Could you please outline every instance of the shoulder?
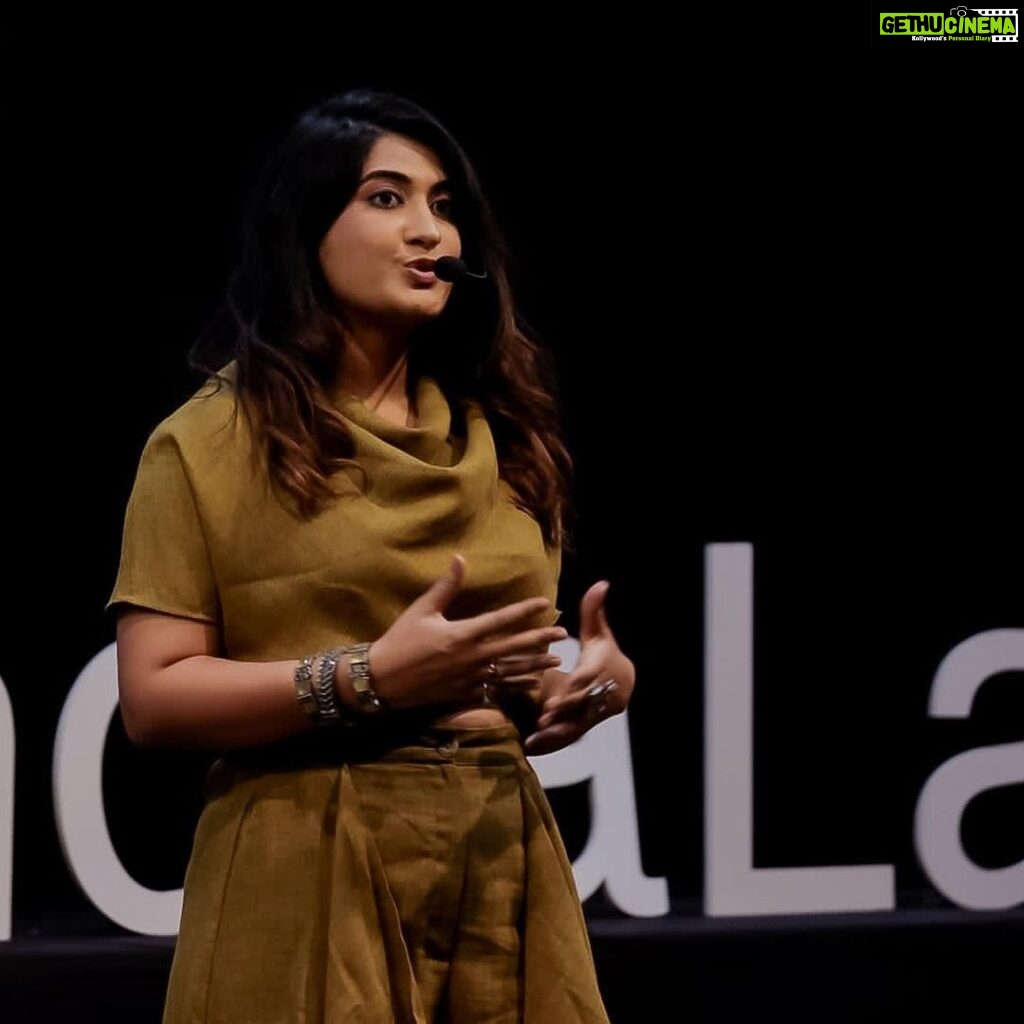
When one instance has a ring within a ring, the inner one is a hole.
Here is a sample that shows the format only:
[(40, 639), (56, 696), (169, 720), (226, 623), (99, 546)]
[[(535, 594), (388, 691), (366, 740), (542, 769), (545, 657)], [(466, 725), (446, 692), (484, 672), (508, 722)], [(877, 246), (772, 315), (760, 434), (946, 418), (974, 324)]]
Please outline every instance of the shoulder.
[(146, 444), (146, 455), (175, 454), (188, 467), (196, 471), (213, 470), (218, 466), (227, 470), (235, 457), (247, 456), (250, 450), (249, 431), (233, 383), (233, 362), (220, 370), (223, 380), (211, 377), (152, 429)]
[(244, 419), (233, 381), (233, 362), (220, 371), (221, 379), (211, 377), (195, 390), (192, 395), (169, 414), (153, 429), (152, 437), (172, 437), (184, 448), (208, 444), (221, 435), (233, 433), (238, 426), (244, 425)]

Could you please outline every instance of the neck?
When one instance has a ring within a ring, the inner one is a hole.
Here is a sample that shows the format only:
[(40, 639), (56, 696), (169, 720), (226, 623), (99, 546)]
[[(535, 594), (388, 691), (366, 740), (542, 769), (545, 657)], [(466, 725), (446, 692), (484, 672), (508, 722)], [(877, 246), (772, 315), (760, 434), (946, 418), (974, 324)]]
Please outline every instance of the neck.
[(406, 336), (397, 337), (393, 332), (376, 329), (361, 328), (355, 331), (347, 329), (344, 333), (339, 355), (336, 385), (356, 397), (372, 410), (383, 404), (405, 403), (407, 394), (408, 346)]

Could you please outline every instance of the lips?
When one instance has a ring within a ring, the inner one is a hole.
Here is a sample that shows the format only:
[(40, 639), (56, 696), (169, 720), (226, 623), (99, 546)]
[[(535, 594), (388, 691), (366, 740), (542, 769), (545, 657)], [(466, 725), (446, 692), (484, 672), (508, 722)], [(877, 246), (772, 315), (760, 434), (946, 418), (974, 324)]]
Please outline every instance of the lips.
[(435, 260), (427, 258), (419, 258), (405, 264), (406, 267), (423, 272), (433, 272)]

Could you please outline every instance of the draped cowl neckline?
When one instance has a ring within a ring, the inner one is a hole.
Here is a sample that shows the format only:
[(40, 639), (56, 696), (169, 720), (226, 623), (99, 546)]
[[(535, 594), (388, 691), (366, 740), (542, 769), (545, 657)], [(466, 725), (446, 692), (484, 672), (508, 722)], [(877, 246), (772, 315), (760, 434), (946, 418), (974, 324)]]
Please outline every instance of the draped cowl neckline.
[(349, 392), (335, 388), (331, 399), (346, 421), (354, 447), (354, 458), (365, 472), (363, 495), (379, 508), (404, 509), (401, 527), (390, 541), (396, 547), (445, 538), (467, 528), (481, 511), (492, 508), (499, 499), (499, 467), (493, 437), (480, 404), (471, 398), (463, 400), (456, 416), (436, 378), (423, 374), (415, 383), (416, 426), (409, 426), (386, 419)]
[[(335, 388), (331, 393), (332, 402), (353, 428), (353, 439), (359, 448), (378, 455), (403, 453), (410, 458), (434, 467), (451, 468), (458, 458), (459, 445), (451, 438), (453, 419), (450, 406), (439, 384), (434, 378), (425, 375), (418, 378), (415, 385), (417, 423), (413, 427), (396, 423), (380, 415), (351, 393), (341, 388)], [(474, 412), (482, 415), (475, 402), (467, 402)]]

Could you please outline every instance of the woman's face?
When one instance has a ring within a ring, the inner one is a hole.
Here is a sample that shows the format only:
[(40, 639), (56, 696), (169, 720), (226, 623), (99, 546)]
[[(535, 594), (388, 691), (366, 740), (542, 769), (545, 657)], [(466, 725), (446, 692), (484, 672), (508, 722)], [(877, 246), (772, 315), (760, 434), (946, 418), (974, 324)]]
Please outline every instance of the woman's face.
[[(353, 197), (325, 234), (319, 249), (320, 265), (343, 318), (349, 323), (390, 323), (408, 326), (441, 313), (450, 295), (451, 284), (438, 279), (428, 267), (439, 257), (461, 255), (460, 236), (450, 216), (451, 200), (442, 166), (432, 149), (402, 135), (386, 134), (377, 139), (364, 164), (360, 183)], [(408, 265), (419, 260), (427, 272), (418, 271)]]

